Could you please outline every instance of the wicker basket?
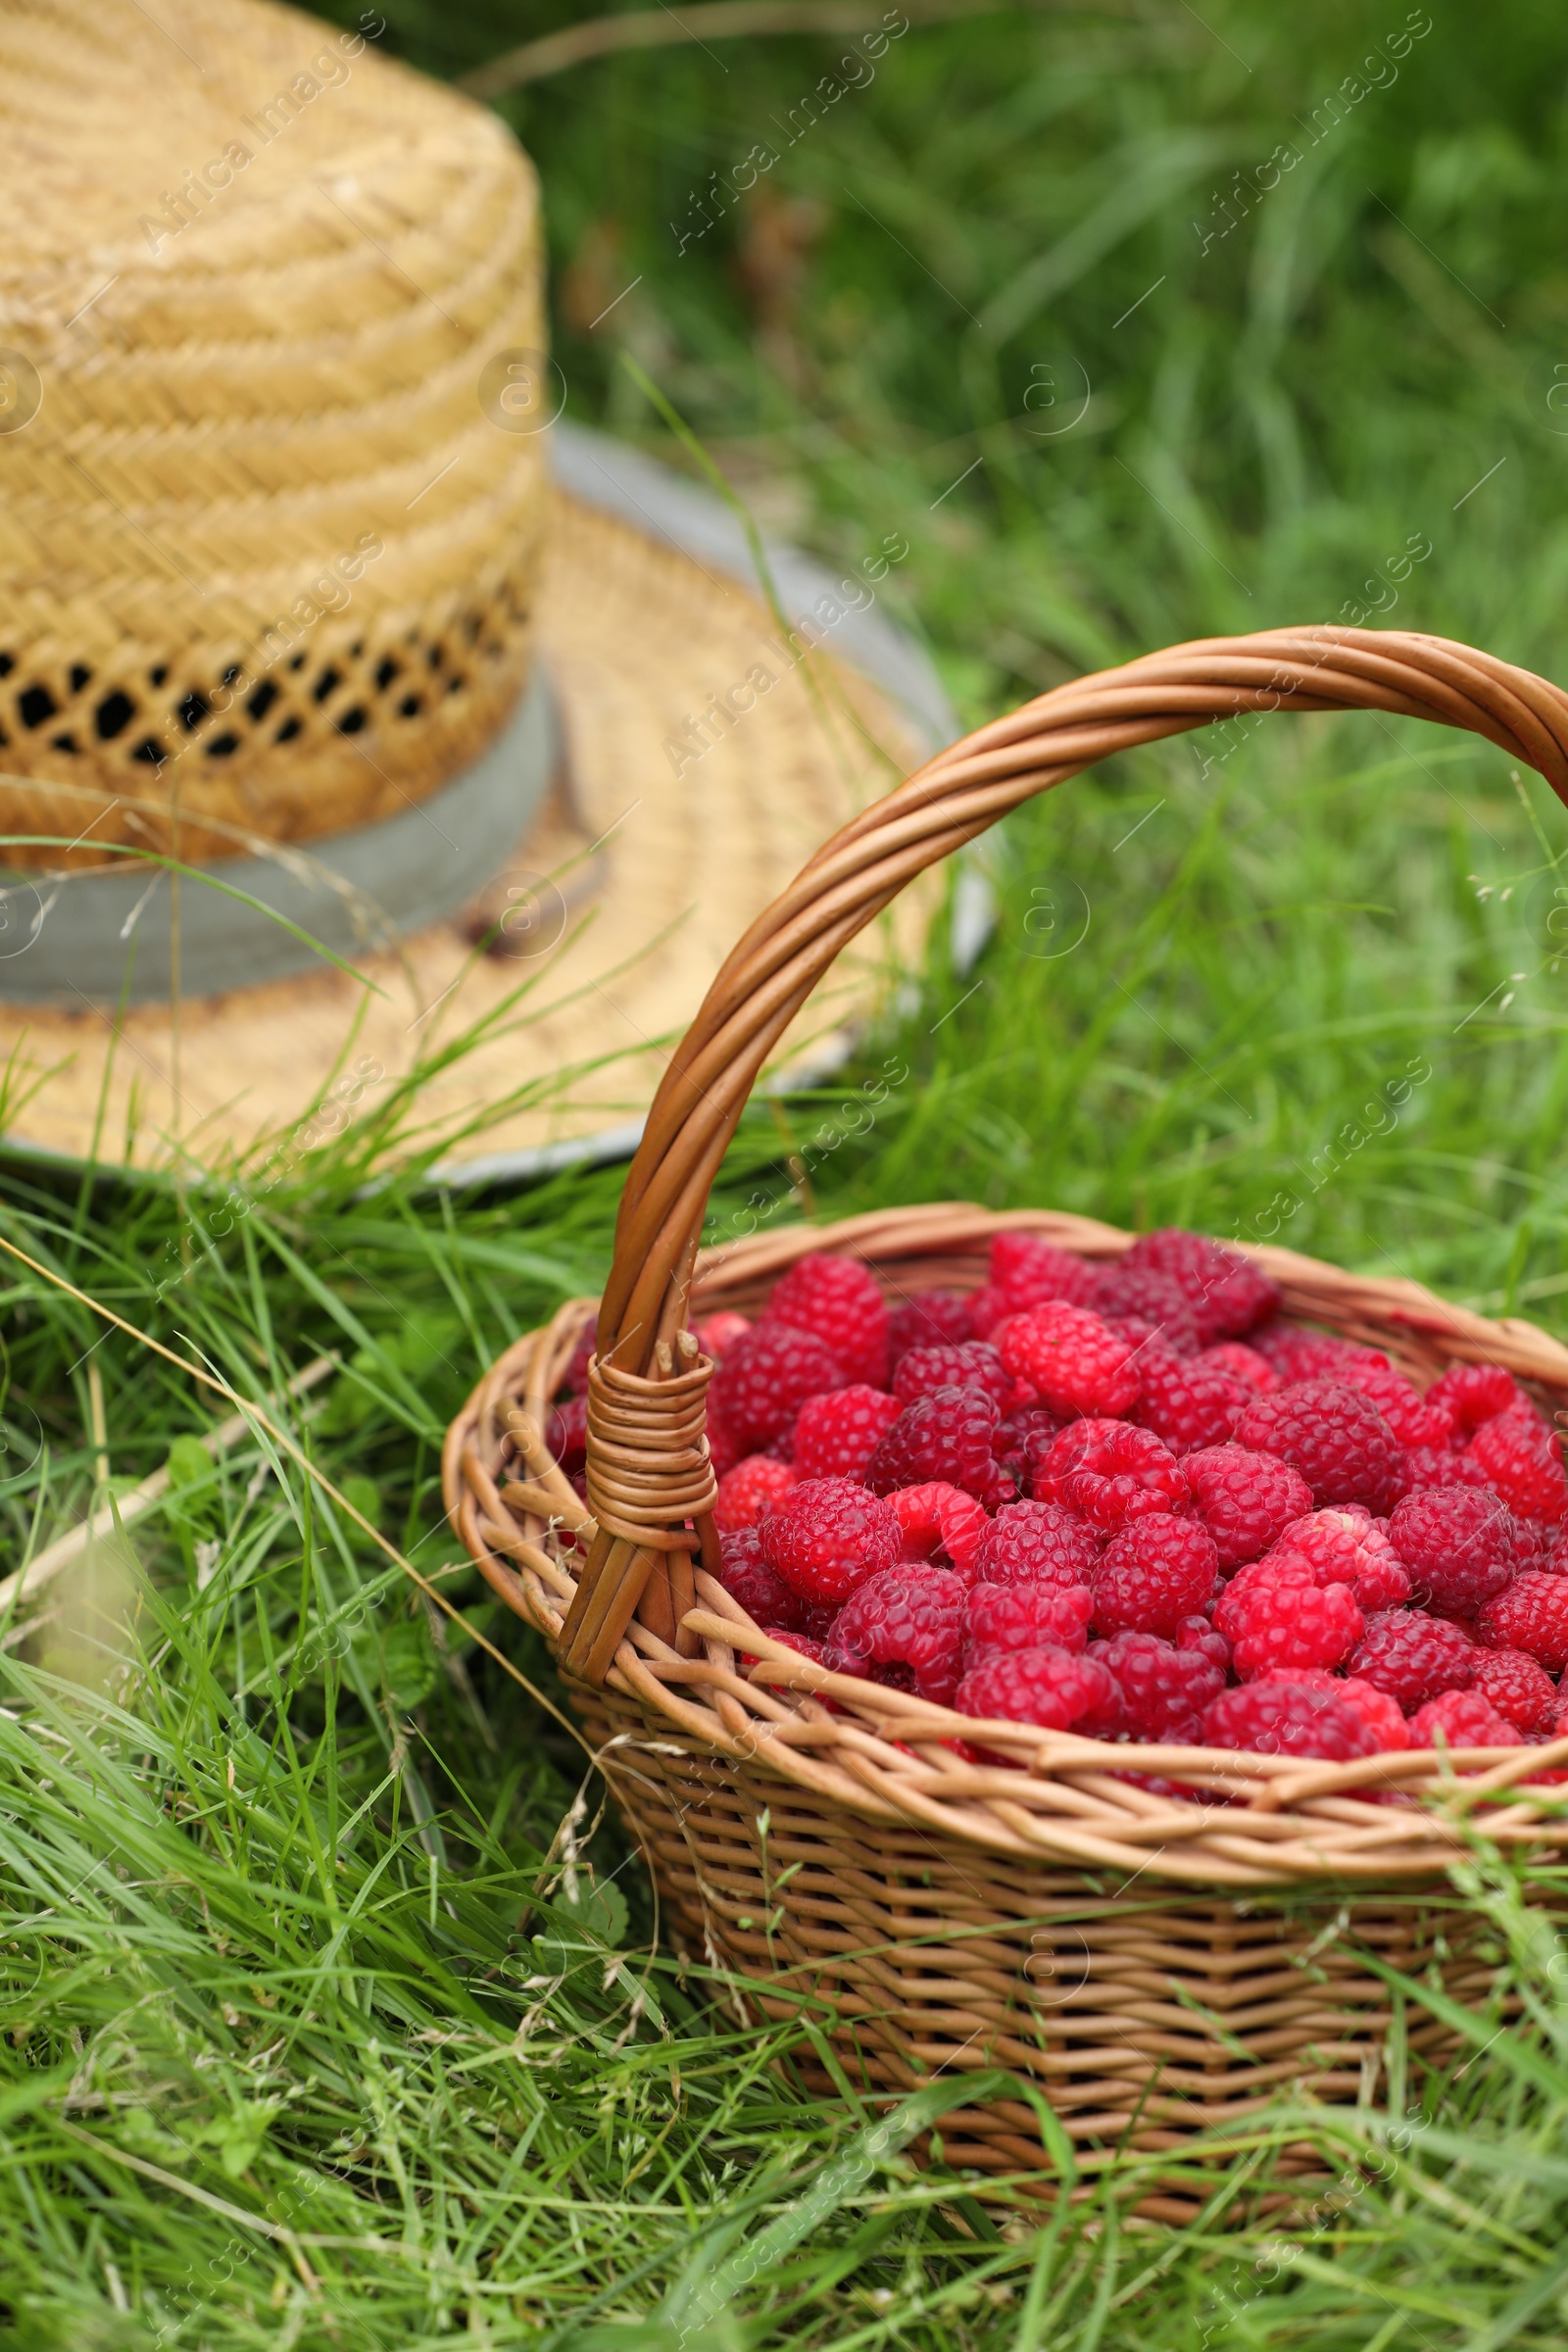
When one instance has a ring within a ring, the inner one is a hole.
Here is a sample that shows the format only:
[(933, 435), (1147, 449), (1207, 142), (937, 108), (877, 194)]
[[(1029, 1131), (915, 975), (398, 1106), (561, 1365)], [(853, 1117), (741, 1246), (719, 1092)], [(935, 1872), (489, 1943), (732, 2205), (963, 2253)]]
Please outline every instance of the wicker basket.
[[(1248, 711), (1370, 709), (1465, 726), (1537, 767), (1568, 798), (1568, 695), (1462, 646), (1392, 632), (1296, 630), (1187, 646), (1059, 689), (941, 755), (830, 842), (730, 956), (662, 1087), (626, 1184), (604, 1301), (574, 1301), (497, 1362), (449, 1432), (445, 1488), (455, 1526), (496, 1592), (547, 1637), (682, 1944), (751, 1981), (760, 2013), (808, 2009), (824, 2020), (845, 2069), (875, 2095), (900, 2095), (942, 2070), (1004, 2067), (1044, 2089), (1090, 2176), (1126, 2148), (1158, 2151), (1239, 2125), (1291, 2082), (1325, 2100), (1367, 2097), (1378, 2082), (1395, 2004), (1384, 1969), (1438, 1975), (1459, 1999), (1483, 1998), (1494, 1977), (1446, 1871), (1481, 1831), (1504, 1848), (1546, 1850), (1563, 1840), (1554, 1788), (1528, 1779), (1568, 1756), (1568, 1744), (1438, 1756), (1420, 1750), (1339, 1765), (1212, 1750), (1108, 1744), (999, 1722), (983, 1736), (1014, 1768), (963, 1762), (951, 1744), (974, 1724), (914, 1697), (822, 1670), (760, 1632), (718, 1584), (703, 1399), (711, 1369), (686, 1329), (689, 1313), (759, 1306), (795, 1257), (822, 1247), (858, 1255), (893, 1294), (980, 1284), (993, 1233), (1023, 1228), (1094, 1259), (1115, 1258), (1133, 1237), (1071, 1215), (923, 1205), (698, 1251), (710, 1184), (768, 1048), (844, 943), (913, 875), (1028, 798), (1114, 752)], [(1249, 1251), (1283, 1287), (1286, 1313), (1381, 1347), (1422, 1387), (1451, 1362), (1499, 1362), (1551, 1406), (1568, 1404), (1568, 1350), (1527, 1323), (1480, 1319), (1407, 1281), (1366, 1279), (1272, 1247)], [(1036, 2110), (1021, 2090), (946, 2120), (947, 2159), (987, 2170), (1052, 2170)], [(588, 1402), (590, 1517), (542, 1446), (540, 1428), (573, 1347), (597, 1310), (599, 1350)], [(1436, 2058), (1452, 2043), (1424, 2012), (1409, 2021), (1410, 2043)], [(1172, 1798), (1123, 1776), (1176, 1777), (1214, 1801)], [(561, 1551), (550, 1523), (579, 1528), (586, 1554)]]
[[(485, 403), (486, 368), (527, 351), (544, 396), (540, 219), (532, 168), (494, 114), (376, 54), (374, 40), (256, 0), (31, 0), (0, 14), (0, 179), (10, 200), (0, 274), (0, 752), (7, 834), (108, 840), (210, 860), (263, 840), (307, 841), (396, 815), (425, 798), (480, 754), (525, 677), (546, 492), (545, 436)], [(53, 864), (36, 847), (0, 845), (0, 865)]]

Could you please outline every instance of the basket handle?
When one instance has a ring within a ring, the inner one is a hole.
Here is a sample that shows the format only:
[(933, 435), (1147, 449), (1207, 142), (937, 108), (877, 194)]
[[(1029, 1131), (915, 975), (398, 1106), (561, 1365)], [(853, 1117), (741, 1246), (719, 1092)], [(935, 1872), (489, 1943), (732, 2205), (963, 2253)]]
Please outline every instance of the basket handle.
[(976, 837), (1020, 804), (1116, 753), (1250, 712), (1367, 710), (1427, 719), (1475, 732), (1539, 771), (1568, 804), (1568, 693), (1536, 675), (1454, 642), (1407, 632), (1302, 627), (1185, 644), (1056, 688), (944, 751), (837, 833), (753, 924), (725, 961), (661, 1082), (624, 1187), (598, 1326), (599, 1366), (590, 1396), (587, 1478), (600, 1526), (562, 1637), (562, 1661), (585, 1680), (601, 1682), (635, 1612), (672, 1639), (693, 1593), (686, 1521), (694, 1517), (707, 1565), (717, 1568), (701, 1416), (708, 1372), (685, 1329), (688, 1293), (710, 1191), (757, 1076), (776, 1044), (842, 949), (917, 874)]

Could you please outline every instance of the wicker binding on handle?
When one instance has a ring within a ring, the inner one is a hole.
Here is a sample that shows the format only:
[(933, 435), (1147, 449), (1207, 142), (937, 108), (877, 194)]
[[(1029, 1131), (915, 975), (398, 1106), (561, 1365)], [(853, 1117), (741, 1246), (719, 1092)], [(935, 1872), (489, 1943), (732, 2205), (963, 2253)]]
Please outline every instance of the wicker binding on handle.
[[(676, 1938), (759, 1982), (759, 2005), (825, 2004), (841, 2058), (875, 2089), (906, 2090), (932, 2067), (1003, 2064), (1039, 2078), (1092, 2170), (1122, 2144), (1158, 2147), (1250, 2111), (1284, 2080), (1307, 2076), (1319, 2097), (1366, 2095), (1391, 2015), (1386, 1981), (1347, 1940), (1402, 1969), (1438, 1966), (1451, 1993), (1472, 1998), (1490, 1980), (1441, 1880), (1480, 1824), (1497, 1843), (1541, 1849), (1563, 1842), (1558, 1792), (1537, 1776), (1568, 1763), (1568, 1743), (1440, 1756), (1420, 1750), (1336, 1764), (1211, 1750), (1117, 1745), (998, 1722), (977, 1735), (1015, 1768), (962, 1762), (951, 1743), (977, 1726), (908, 1694), (824, 1671), (760, 1631), (720, 1585), (697, 1411), (710, 1369), (687, 1329), (689, 1311), (759, 1307), (794, 1258), (824, 1247), (861, 1256), (893, 1292), (980, 1285), (993, 1233), (1022, 1227), (1093, 1259), (1118, 1256), (1133, 1237), (1067, 1214), (930, 1204), (698, 1250), (709, 1189), (765, 1056), (842, 947), (913, 876), (1029, 798), (1115, 752), (1250, 711), (1368, 710), (1467, 727), (1539, 770), (1568, 802), (1568, 696), (1549, 682), (1453, 643), (1413, 634), (1303, 628), (1187, 645), (1059, 688), (945, 752), (836, 835), (725, 961), (661, 1087), (625, 1186), (605, 1298), (571, 1302), (499, 1360), (449, 1432), (444, 1481), (455, 1527), (498, 1592), (546, 1636), (660, 1886)], [(1450, 1362), (1500, 1362), (1552, 1406), (1568, 1407), (1568, 1349), (1527, 1323), (1486, 1321), (1406, 1281), (1358, 1277), (1279, 1248), (1248, 1250), (1283, 1287), (1285, 1312), (1382, 1348), (1423, 1387)], [(546, 1451), (540, 1432), (571, 1352), (596, 1311), (599, 1357), (590, 1397), (588, 1511)], [(995, 2169), (1041, 2164), (1040, 2128), (1026, 2104), (1004, 2099), (944, 2125), (949, 2158)], [(550, 1525), (575, 1532), (587, 1557), (552, 1546)], [(1436, 2052), (1446, 2033), (1429, 2022), (1412, 2039)], [(1209, 1802), (1163, 1793), (1174, 1778)]]

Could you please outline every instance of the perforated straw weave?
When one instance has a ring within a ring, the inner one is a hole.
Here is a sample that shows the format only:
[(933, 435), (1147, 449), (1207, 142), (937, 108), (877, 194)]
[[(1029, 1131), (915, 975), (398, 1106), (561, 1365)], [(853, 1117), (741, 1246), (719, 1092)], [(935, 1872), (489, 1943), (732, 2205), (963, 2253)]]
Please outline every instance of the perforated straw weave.
[[(19, 0), (0, 12), (0, 181), (8, 229), (0, 251), (0, 769), (19, 779), (0, 793), (0, 830), (72, 839), (83, 831), (82, 786), (113, 803), (89, 833), (198, 859), (231, 855), (233, 834), (207, 831), (203, 817), (273, 839), (304, 841), (396, 814), (435, 790), (483, 749), (523, 682), (544, 491), (543, 440), (516, 400), (481, 406), (485, 366), (511, 352), (542, 423), (547, 390), (536, 185), (526, 159), (493, 114), (377, 55), (373, 41), (258, 0)], [(21, 846), (0, 858), (35, 869), (58, 855)]]
[[(1133, 1237), (1078, 1216), (936, 1204), (698, 1250), (709, 1188), (766, 1046), (858, 928), (913, 875), (1025, 799), (1114, 751), (1249, 710), (1375, 709), (1469, 728), (1539, 770), (1568, 799), (1568, 696), (1544, 681), (1446, 641), (1390, 633), (1298, 630), (1186, 646), (1061, 688), (944, 753), (829, 842), (735, 950), (669, 1069), (628, 1177), (605, 1298), (571, 1303), (502, 1356), (449, 1432), (444, 1480), (455, 1527), (494, 1589), (548, 1639), (620, 1807), (649, 1859), (677, 1940), (745, 1981), (760, 2014), (815, 2013), (852, 2078), (890, 2097), (944, 2070), (1011, 2069), (1020, 2091), (956, 2113), (942, 2127), (947, 2157), (990, 2171), (1054, 2169), (1030, 2093), (1044, 2090), (1090, 2175), (1129, 2148), (1159, 2151), (1239, 2129), (1284, 2084), (1332, 2100), (1375, 2093), (1397, 2005), (1386, 1971), (1435, 1975), (1459, 1999), (1479, 1999), (1494, 1982), (1472, 1917), (1446, 1882), (1478, 1834), (1508, 1851), (1561, 1852), (1568, 1741), (1493, 1751), (1389, 1753), (1347, 1763), (1122, 1743), (970, 1718), (813, 1664), (759, 1629), (722, 1588), (710, 1515), (682, 1530), (676, 1446), (641, 1474), (672, 1506), (656, 1544), (639, 1525), (597, 1526), (544, 1448), (540, 1431), (575, 1344), (597, 1314), (599, 1360), (649, 1424), (661, 1408), (689, 1450), (690, 1319), (725, 1305), (756, 1313), (788, 1264), (817, 1248), (860, 1256), (892, 1296), (982, 1283), (993, 1233), (1022, 1227), (1092, 1259), (1115, 1258)], [(1282, 1286), (1285, 1314), (1383, 1348), (1423, 1389), (1449, 1363), (1497, 1362), (1568, 1420), (1568, 1349), (1526, 1322), (1488, 1322), (1404, 1280), (1360, 1277), (1276, 1248), (1248, 1250)], [(1440, 2059), (1453, 2037), (1413, 2001), (1403, 2019), (1413, 2048)], [(1013, 1768), (968, 1761), (958, 1740), (1001, 1752)], [(1149, 2211), (1185, 2212), (1184, 2194), (1154, 2194)]]

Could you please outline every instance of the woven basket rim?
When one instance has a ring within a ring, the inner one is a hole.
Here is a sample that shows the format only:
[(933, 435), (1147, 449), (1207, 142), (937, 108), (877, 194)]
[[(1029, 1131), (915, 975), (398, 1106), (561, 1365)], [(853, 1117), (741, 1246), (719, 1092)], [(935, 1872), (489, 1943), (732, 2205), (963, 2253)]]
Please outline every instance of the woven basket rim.
[[(1283, 1888), (1327, 1881), (1360, 1883), (1438, 1877), (1481, 1837), (1508, 1848), (1545, 1848), (1568, 1839), (1552, 1788), (1520, 1785), (1568, 1761), (1568, 1740), (1498, 1749), (1396, 1751), (1342, 1764), (1214, 1749), (1102, 1741), (1007, 1723), (986, 1723), (818, 1666), (764, 1633), (713, 1578), (697, 1569), (683, 1650), (633, 1621), (605, 1679), (639, 1702), (651, 1737), (757, 1769), (862, 1817), (1016, 1858), (1215, 1888)], [(504, 1499), (498, 1486), (505, 1411), (515, 1402), (540, 1427), (564, 1366), (599, 1302), (579, 1298), (507, 1350), (476, 1387), (447, 1435), (443, 1481), (452, 1524), (495, 1590), (542, 1634), (557, 1657), (578, 1580), (547, 1538), (550, 1521), (593, 1525), (562, 1474), (530, 1466), (533, 1509)], [(1090, 1258), (1119, 1257), (1137, 1237), (1097, 1220), (1050, 1210), (995, 1211), (938, 1202), (797, 1228), (704, 1251), (693, 1272), (694, 1313), (767, 1285), (801, 1254), (828, 1248), (884, 1267), (942, 1271), (919, 1287), (974, 1287), (984, 1276), (984, 1247), (995, 1232), (1027, 1231)], [(1375, 1341), (1421, 1383), (1446, 1362), (1495, 1362), (1568, 1405), (1568, 1348), (1522, 1319), (1488, 1320), (1406, 1279), (1365, 1277), (1276, 1246), (1233, 1244), (1282, 1285), (1285, 1314)], [(1144, 1789), (1124, 1775), (1177, 1780), (1213, 1792), (1210, 1805)], [(1013, 1755), (1018, 1767), (963, 1763), (949, 1743), (959, 1739)]]

